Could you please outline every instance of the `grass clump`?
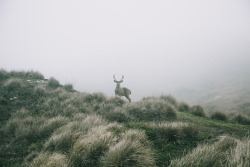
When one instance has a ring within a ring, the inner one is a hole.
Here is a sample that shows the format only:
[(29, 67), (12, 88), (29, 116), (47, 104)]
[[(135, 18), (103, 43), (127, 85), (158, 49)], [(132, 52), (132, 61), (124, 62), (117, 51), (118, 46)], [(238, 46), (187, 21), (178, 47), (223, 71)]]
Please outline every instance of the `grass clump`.
[(202, 117), (205, 117), (206, 115), (204, 111), (203, 107), (202, 107), (199, 105), (195, 105), (193, 106), (192, 106), (190, 110), (191, 114)]
[(47, 152), (46, 153), (42, 153), (36, 158), (34, 160), (31, 164), (30, 167), (68, 167), (67, 158), (64, 154), (58, 153), (52, 153), (52, 154)]
[(172, 141), (183, 140), (187, 140), (196, 139), (198, 135), (198, 129), (193, 126), (186, 123), (179, 122), (175, 122), (173, 123), (167, 123), (153, 124), (151, 125), (155, 132), (156, 132), (157, 136), (158, 139), (165, 142), (166, 141)]
[(219, 141), (211, 145), (200, 145), (192, 151), (186, 155), (179, 159), (172, 160), (170, 166), (171, 167), (181, 167), (185, 166), (187, 167), (191, 167), (193, 166), (198, 167), (203, 166), (201, 167), (221, 166), (225, 166), (226, 162), (227, 161), (225, 161), (229, 151), (234, 148), (236, 144), (236, 140), (229, 137), (222, 137)]
[(250, 125), (250, 118), (246, 116), (244, 116), (240, 114), (239, 114), (233, 118), (234, 121), (240, 124), (246, 125)]
[(241, 141), (238, 140), (237, 142), (237, 146), (233, 149), (231, 150), (229, 156), (227, 157), (227, 161), (226, 166), (239, 167), (246, 167), (250, 166), (250, 139), (249, 137)]
[(226, 114), (218, 111), (213, 113), (212, 112), (211, 118), (214, 119), (224, 121), (228, 120), (227, 119), (227, 118)]
[(109, 148), (109, 149), (101, 159), (101, 166), (106, 167), (114, 166), (125, 167), (152, 167), (156, 166), (155, 163), (153, 156), (154, 154), (152, 150), (148, 145), (146, 137), (144, 133), (140, 131), (132, 130), (134, 131), (129, 131), (124, 134), (123, 135), (122, 139), (117, 143)]
[(16, 91), (23, 86), (22, 80), (18, 78), (12, 78), (8, 80), (7, 81), (4, 85), (5, 88), (9, 91)]
[(177, 117), (177, 115), (176, 108), (167, 102), (161, 99), (143, 99), (143, 100), (137, 103), (131, 104), (127, 106), (127, 112), (136, 119), (139, 120), (144, 120), (148, 121), (153, 120), (161, 120), (163, 119), (167, 120), (172, 119), (176, 119)]
[(69, 157), (70, 161), (70, 165), (75, 167), (86, 166), (99, 166), (99, 159), (108, 149), (110, 144), (113, 142), (114, 138), (111, 132), (105, 132), (105, 128), (101, 126), (102, 127), (99, 127), (95, 128), (86, 135), (87, 136), (75, 142), (72, 149), (71, 149)]
[(65, 90), (69, 91), (73, 91), (74, 89), (73, 90), (73, 85), (71, 84), (65, 84), (64, 86)]
[(108, 102), (115, 105), (115, 106), (122, 107), (126, 102), (126, 101), (119, 97), (115, 96), (116, 97), (112, 97), (108, 99)]
[(48, 82), (48, 86), (52, 88), (56, 88), (60, 86), (60, 84), (58, 80), (57, 81), (54, 77), (50, 77), (52, 78), (49, 78)]
[(108, 112), (104, 114), (104, 117), (108, 120), (112, 122), (116, 121), (115, 122), (123, 123), (127, 122), (131, 120), (131, 118), (127, 112), (122, 108), (115, 108), (115, 109)]
[(185, 102), (180, 102), (178, 108), (179, 111), (182, 112), (188, 112), (190, 110), (190, 106)]
[(161, 99), (171, 104), (176, 107), (178, 106), (178, 103), (175, 97), (171, 95), (161, 95), (160, 98)]

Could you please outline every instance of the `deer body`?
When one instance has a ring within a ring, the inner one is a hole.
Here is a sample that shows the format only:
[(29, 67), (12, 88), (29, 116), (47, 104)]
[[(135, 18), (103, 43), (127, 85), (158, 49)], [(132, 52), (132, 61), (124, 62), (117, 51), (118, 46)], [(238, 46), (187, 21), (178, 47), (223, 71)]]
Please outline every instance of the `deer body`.
[(115, 95), (121, 96), (125, 96), (128, 100), (130, 104), (131, 100), (129, 96), (131, 93), (131, 92), (128, 88), (122, 87), (120, 87), (120, 83), (121, 83), (124, 81), (122, 80), (124, 78), (123, 75), (121, 80), (119, 81), (118, 82), (115, 78), (115, 76), (113, 76), (115, 80), (114, 81), (116, 84)]

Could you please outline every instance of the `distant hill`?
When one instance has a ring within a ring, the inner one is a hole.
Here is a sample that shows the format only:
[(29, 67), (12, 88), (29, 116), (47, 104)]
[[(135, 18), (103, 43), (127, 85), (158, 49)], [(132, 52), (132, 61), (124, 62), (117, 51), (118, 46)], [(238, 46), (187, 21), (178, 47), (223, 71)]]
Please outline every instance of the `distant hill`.
[(118, 97), (108, 97), (99, 91), (93, 94), (76, 91), (70, 83), (62, 85), (54, 78), (45, 79), (41, 73), (32, 71), (10, 71), (0, 70), (0, 166), (31, 167), (80, 167), (84, 166), (93, 167), (140, 167), (169, 166), (173, 167), (194, 166), (250, 166), (250, 141), (249, 136), (250, 118), (238, 115), (231, 119), (225, 114), (220, 112), (212, 113), (211, 117), (206, 115), (203, 108), (199, 105), (191, 105), (183, 101), (179, 101), (170, 95), (146, 97), (137, 102), (130, 103)]

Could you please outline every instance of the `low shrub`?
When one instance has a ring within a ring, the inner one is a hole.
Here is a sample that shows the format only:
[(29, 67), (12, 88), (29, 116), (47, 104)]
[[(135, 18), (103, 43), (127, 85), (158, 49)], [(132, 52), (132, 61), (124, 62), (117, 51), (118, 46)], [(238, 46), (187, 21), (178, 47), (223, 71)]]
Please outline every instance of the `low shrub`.
[(206, 115), (204, 111), (203, 107), (202, 107), (199, 105), (195, 105), (193, 106), (192, 106), (190, 110), (191, 114), (202, 117), (205, 117)]
[(226, 121), (227, 119), (227, 117), (225, 113), (219, 112), (218, 111), (213, 113), (212, 112), (211, 119), (221, 120), (222, 121)]
[(52, 88), (56, 88), (60, 86), (60, 84), (58, 80), (57, 81), (54, 77), (50, 77), (52, 78), (49, 78), (48, 82), (48, 86)]

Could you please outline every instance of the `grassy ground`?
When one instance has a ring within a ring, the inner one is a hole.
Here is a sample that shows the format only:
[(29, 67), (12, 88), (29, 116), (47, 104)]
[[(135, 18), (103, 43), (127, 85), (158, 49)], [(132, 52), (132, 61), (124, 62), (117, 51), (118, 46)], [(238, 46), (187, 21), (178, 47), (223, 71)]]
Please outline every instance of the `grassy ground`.
[[(205, 162), (209, 164), (210, 155), (205, 154), (206, 150), (212, 154), (221, 154), (221, 148), (214, 150), (212, 148), (218, 145), (218, 141), (221, 145), (229, 143), (229, 146), (224, 151), (228, 153), (213, 160), (219, 166), (224, 166), (226, 163), (232, 166), (243, 165), (248, 165), (245, 161), (244, 156), (249, 157), (249, 151), (241, 151), (243, 154), (236, 154), (237, 150), (249, 149), (249, 138), (245, 138), (249, 135), (250, 125), (243, 125), (229, 119), (221, 120), (212, 119), (206, 116), (201, 106), (190, 106), (186, 103), (177, 101), (174, 97), (170, 95), (155, 97), (147, 97), (138, 102), (128, 103), (120, 98), (114, 97), (107, 97), (100, 92), (92, 94), (78, 92), (74, 90), (71, 84), (61, 85), (55, 78), (45, 79), (42, 74), (33, 71), (25, 72), (20, 72), (16, 71), (8, 72), (0, 69), (0, 123), (1, 127), (0, 132), (0, 166), (98, 166), (179, 166), (196, 166)], [(205, 160), (201, 158), (202, 162), (191, 162), (192, 156), (199, 156), (198, 151), (208, 156)], [(230, 143), (234, 143), (234, 140), (237, 146), (231, 147)], [(226, 141), (222, 136), (229, 136)], [(230, 158), (231, 155), (238, 158)]]

